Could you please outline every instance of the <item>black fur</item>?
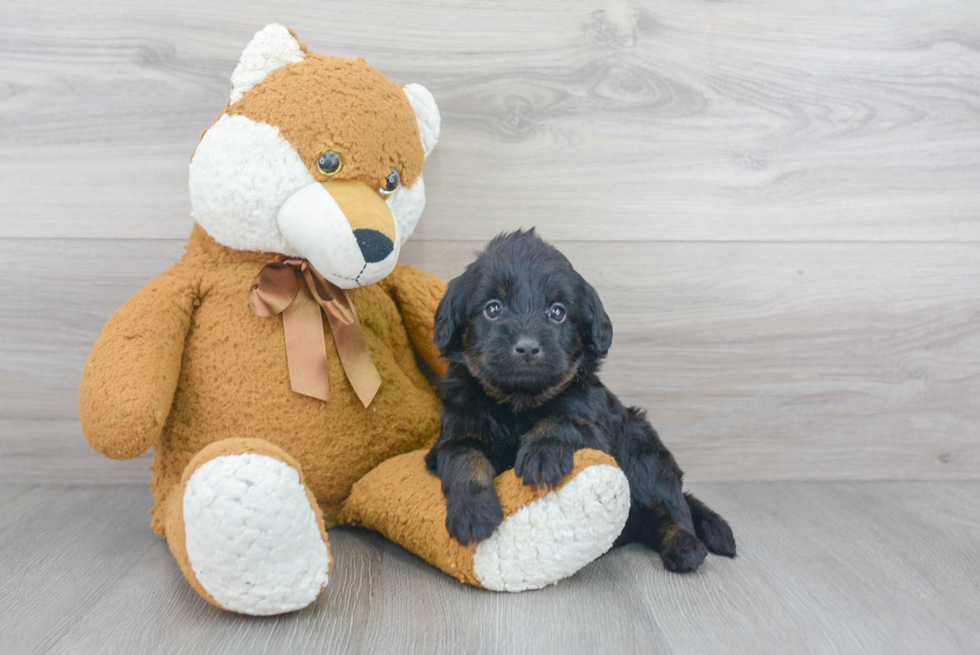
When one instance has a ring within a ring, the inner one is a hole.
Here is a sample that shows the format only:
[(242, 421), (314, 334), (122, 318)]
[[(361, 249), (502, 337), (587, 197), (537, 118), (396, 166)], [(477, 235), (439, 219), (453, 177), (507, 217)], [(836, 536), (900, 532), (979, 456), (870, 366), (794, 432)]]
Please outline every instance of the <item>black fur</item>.
[[(696, 498), (682, 493), (682, 471), (640, 409), (624, 407), (601, 383), (596, 373), (612, 342), (613, 328), (596, 292), (574, 269), (560, 252), (536, 236), (533, 229), (496, 236), (459, 277), (451, 281), (436, 313), (435, 342), (450, 367), (441, 384), (442, 410), (440, 439), (425, 457), (429, 469), (440, 476), (447, 499), (447, 529), (462, 544), (486, 539), (504, 518), (492, 483), (495, 475), (510, 468), (529, 485), (556, 486), (572, 469), (575, 450), (592, 447), (613, 455), (629, 480), (632, 500), (629, 519), (617, 543), (642, 542), (656, 549), (669, 571), (694, 571), (709, 551), (733, 558), (736, 544), (728, 523)], [(484, 314), (491, 301), (499, 302), (500, 315)], [(558, 322), (555, 303), (564, 307), (564, 319)]]

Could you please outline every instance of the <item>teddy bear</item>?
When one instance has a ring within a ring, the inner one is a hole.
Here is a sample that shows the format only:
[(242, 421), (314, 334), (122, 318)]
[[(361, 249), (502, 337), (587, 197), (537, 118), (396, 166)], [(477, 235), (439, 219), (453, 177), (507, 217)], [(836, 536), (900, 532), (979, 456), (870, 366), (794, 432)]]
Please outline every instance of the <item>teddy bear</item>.
[(440, 134), (440, 116), (432, 95), (421, 84), (397, 84), (360, 60), (311, 53), (290, 29), (273, 24), (256, 33), (232, 74), (230, 100), (202, 137), (189, 166), (189, 186), (194, 224), (182, 259), (136, 293), (107, 321), (86, 363), (80, 388), (80, 421), (85, 438), (95, 450), (113, 459), (133, 458), (153, 448), (151, 528), (166, 541), (187, 581), (208, 602), (232, 612), (264, 616), (297, 610), (315, 601), (332, 574), (327, 528), (352, 524), (375, 530), (463, 582), (485, 589), (515, 591), (542, 587), (569, 576), (607, 550), (621, 531), (629, 510), (629, 484), (610, 456), (586, 449), (576, 454), (574, 471), (552, 490), (526, 486), (508, 470), (494, 480), (506, 518), (491, 538), (476, 544), (459, 544), (446, 532), (446, 502), (438, 479), (426, 470), (423, 455), (439, 434), (440, 404), (423, 369), (446, 370), (433, 341), (434, 313), (446, 287), (440, 279), (398, 261), (400, 250), (421, 216), (425, 200), (422, 169)]

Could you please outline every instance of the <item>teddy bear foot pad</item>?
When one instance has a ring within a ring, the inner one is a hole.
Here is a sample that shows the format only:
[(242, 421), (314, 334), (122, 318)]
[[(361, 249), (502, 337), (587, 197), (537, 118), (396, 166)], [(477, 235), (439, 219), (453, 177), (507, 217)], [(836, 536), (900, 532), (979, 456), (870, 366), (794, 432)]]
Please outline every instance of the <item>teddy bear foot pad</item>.
[(540, 588), (568, 577), (609, 549), (622, 530), (629, 512), (630, 492), (627, 478), (617, 467), (607, 464), (588, 466), (563, 486), (521, 508), (502, 523), (492, 536), (478, 545), (473, 556), (473, 571), (482, 586), (490, 590), (515, 592)]
[(305, 488), (296, 469), (277, 458), (255, 453), (243, 453), (216, 457), (199, 466), (188, 479), (183, 493), (183, 515), (187, 557), (196, 580), (219, 606), (228, 610), (251, 615), (273, 615), (300, 609), (312, 603), (328, 582), (329, 553)]

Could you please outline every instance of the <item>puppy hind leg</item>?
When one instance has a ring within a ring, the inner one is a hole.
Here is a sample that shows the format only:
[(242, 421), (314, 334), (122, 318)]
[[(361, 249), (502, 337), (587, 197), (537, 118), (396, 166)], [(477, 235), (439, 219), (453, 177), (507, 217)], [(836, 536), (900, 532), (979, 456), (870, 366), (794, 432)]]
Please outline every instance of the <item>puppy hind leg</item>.
[(626, 432), (617, 458), (630, 483), (633, 506), (630, 517), (633, 527), (628, 536), (633, 536), (632, 541), (639, 541), (657, 549), (667, 570), (679, 572), (693, 571), (702, 563), (708, 551), (696, 534), (691, 508), (682, 491), (682, 471), (642, 412), (629, 407)]
[(615, 545), (619, 546), (629, 543), (642, 543), (658, 551), (665, 568), (673, 572), (691, 572), (697, 569), (705, 558), (708, 552), (705, 546), (694, 533), (677, 523), (663, 506), (645, 507), (634, 503), (631, 507), (630, 514), (625, 527)]
[(731, 527), (721, 516), (712, 510), (705, 504), (691, 494), (685, 492), (684, 496), (691, 511), (696, 535), (704, 542), (710, 552), (727, 557), (736, 557), (736, 543)]

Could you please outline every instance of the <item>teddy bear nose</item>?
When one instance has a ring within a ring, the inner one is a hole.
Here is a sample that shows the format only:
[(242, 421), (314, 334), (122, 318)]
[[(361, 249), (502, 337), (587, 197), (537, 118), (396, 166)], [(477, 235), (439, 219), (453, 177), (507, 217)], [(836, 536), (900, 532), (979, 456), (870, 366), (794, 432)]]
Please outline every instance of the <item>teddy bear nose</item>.
[(379, 231), (368, 229), (355, 229), (354, 234), (360, 250), (364, 258), (367, 263), (375, 263), (383, 260), (393, 251), (393, 241)]

